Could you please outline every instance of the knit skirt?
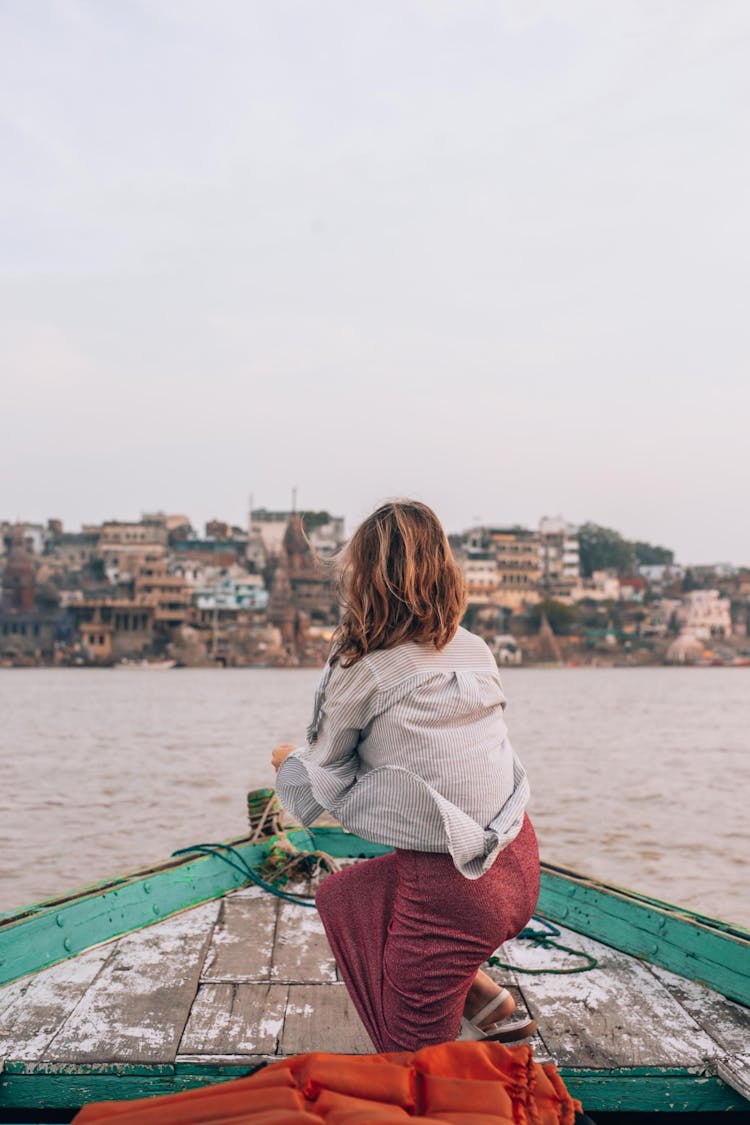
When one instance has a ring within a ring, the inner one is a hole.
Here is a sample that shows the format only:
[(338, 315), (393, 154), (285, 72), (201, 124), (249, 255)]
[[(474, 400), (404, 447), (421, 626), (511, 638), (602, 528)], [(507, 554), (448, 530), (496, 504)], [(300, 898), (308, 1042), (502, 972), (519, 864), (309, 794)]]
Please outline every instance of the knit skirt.
[(413, 1050), (456, 1039), (467, 993), (480, 965), (505, 941), (520, 932), (532, 916), (538, 898), (540, 871), (536, 835), (527, 816), (519, 836), (499, 854), (492, 868), (477, 880), (468, 880), (456, 870), (450, 855), (402, 850), (351, 866), (324, 879), (315, 898), (340, 973), (377, 1052)]

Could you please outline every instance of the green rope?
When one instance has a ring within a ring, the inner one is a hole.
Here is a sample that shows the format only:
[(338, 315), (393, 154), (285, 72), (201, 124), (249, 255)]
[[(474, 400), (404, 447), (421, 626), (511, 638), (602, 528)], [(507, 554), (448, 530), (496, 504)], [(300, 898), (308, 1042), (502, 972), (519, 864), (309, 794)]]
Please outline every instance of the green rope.
[[(221, 843), (200, 843), (173, 852), (172, 856), (186, 855), (192, 853), (197, 853), (208, 856), (212, 856), (226, 863), (245, 877), (246, 881), (254, 883), (266, 891), (286, 901), (306, 907), (315, 908), (315, 902), (306, 897), (293, 895), (278, 888), (262, 879), (247, 863), (239, 851), (230, 845)], [(235, 862), (227, 855), (222, 854), (220, 848), (234, 855)]]
[(517, 936), (517, 940), (527, 940), (532, 942), (536, 947), (548, 949), (558, 949), (584, 959), (585, 964), (563, 969), (548, 968), (530, 969), (506, 963), (494, 956), (488, 957), (488, 965), (520, 973), (532, 975), (551, 974), (563, 975), (590, 971), (598, 966), (597, 959), (582, 951), (573, 949), (552, 939), (559, 936), (561, 931), (545, 920), (535, 916), (532, 920), (538, 922), (547, 927), (547, 930), (539, 930), (529, 927), (524, 928)]
[[(507, 963), (492, 955), (486, 961), (491, 966), (529, 975), (552, 974), (564, 975), (589, 971), (597, 967), (597, 959), (586, 953), (552, 940), (560, 935), (560, 931), (547, 921), (534, 916), (533, 920), (548, 928), (542, 931), (527, 926), (517, 936), (517, 940), (528, 940), (538, 947), (548, 949), (557, 949), (584, 959), (585, 964), (565, 969), (529, 969)], [(245, 877), (247, 883), (252, 882), (268, 892), (286, 901), (314, 909), (316, 904), (309, 896), (297, 896), (284, 891), (263, 879), (251, 868), (238, 850), (231, 845), (220, 843), (200, 843), (172, 852), (173, 857), (196, 853), (220, 859)], [(221, 852), (229, 852), (233, 858)], [(312, 843), (312, 837), (307, 833)]]

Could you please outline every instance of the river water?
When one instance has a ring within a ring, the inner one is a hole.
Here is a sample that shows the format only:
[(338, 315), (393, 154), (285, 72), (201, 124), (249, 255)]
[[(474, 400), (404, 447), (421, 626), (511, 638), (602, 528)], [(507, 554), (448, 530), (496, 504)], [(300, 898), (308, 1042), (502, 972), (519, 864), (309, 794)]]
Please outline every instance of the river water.
[[(0, 912), (164, 858), (179, 846), (225, 839), (245, 832), (245, 791), (274, 783), (268, 752), (279, 741), (302, 741), (318, 676), (317, 670), (185, 670), (37, 669), (0, 671)], [(533, 793), (530, 809), (546, 860), (750, 927), (748, 805), (750, 801), (750, 669), (520, 669), (504, 672), (509, 733), (529, 775)]]

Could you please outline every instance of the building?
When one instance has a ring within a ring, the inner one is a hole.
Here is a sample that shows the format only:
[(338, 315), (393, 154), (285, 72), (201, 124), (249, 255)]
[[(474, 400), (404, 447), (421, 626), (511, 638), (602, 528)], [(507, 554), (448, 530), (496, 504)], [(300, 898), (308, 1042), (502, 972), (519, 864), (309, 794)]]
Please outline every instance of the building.
[(20, 528), (24, 544), (29, 552), (37, 556), (43, 554), (49, 535), (49, 527), (42, 524), (30, 523), (11, 523), (4, 520), (0, 525), (0, 556), (4, 553), (8, 553), (18, 535)]
[(95, 525), (83, 525), (83, 534), (99, 534), (99, 540), (94, 557), (101, 560), (107, 578), (111, 585), (132, 579), (145, 567), (153, 564), (166, 555), (168, 534), (161, 517), (151, 517), (135, 523), (115, 521), (104, 523), (99, 527)]
[(480, 603), (488, 601), (493, 601), (500, 585), (500, 578), (496, 558), (493, 552), (487, 551), (470, 551), (461, 556), (460, 562), (464, 575), (467, 593), (467, 599), (469, 603)]
[(631, 577), (619, 577), (620, 593), (620, 600), (639, 603), (643, 603), (647, 590), (647, 584), (645, 579), (639, 575)]
[(15, 612), (20, 611), (28, 613), (34, 610), (36, 583), (34, 559), (26, 533), (25, 525), (17, 524), (14, 529), (2, 574), (2, 597), (0, 605), (3, 611)]
[(311, 622), (322, 624), (337, 623), (339, 614), (335, 575), (331, 568), (322, 563), (314, 551), (306, 534), (302, 514), (291, 514), (282, 543), (281, 561), (287, 572), (293, 603), (296, 609), (306, 614)]
[(158, 559), (144, 566), (133, 581), (135, 601), (148, 603), (154, 606), (153, 625), (156, 636), (169, 637), (171, 631), (186, 623), (189, 617), (193, 598), (193, 592), (190, 583), (182, 576), (170, 573), (164, 560)]
[(242, 579), (225, 576), (213, 583), (200, 586), (194, 590), (194, 605), (200, 611), (201, 621), (208, 622), (213, 611), (228, 610), (236, 612), (248, 610), (260, 613), (268, 609), (269, 595), (257, 575), (248, 575)]
[(620, 600), (620, 580), (614, 572), (606, 570), (595, 570), (590, 578), (582, 579), (571, 593), (570, 597), (574, 602), (585, 601), (594, 601), (598, 602), (615, 601)]
[(267, 559), (276, 559), (281, 553), (285, 537), (290, 520), (300, 520), (305, 535), (316, 553), (322, 556), (331, 554), (345, 542), (345, 525), (343, 517), (337, 517), (324, 510), (290, 511), (271, 511), (264, 509), (253, 509), (250, 514), (249, 527), (248, 550), (253, 537), (260, 537)]
[(246, 552), (246, 545), (243, 541), (228, 539), (215, 539), (193, 537), (186, 539), (175, 539), (170, 545), (170, 557), (177, 566), (190, 563), (196, 566), (223, 568), (234, 566), (244, 560)]
[(29, 545), (35, 540), (26, 534), (26, 525), (18, 524), (14, 530), (2, 575), (2, 595), (0, 599), (0, 662), (11, 664), (20, 664), (50, 662), (54, 659), (57, 646), (65, 643), (70, 637), (70, 623), (66, 613), (59, 608), (57, 596), (52, 600), (45, 600), (43, 589), (38, 600), (36, 562)]
[(516, 526), (509, 528), (488, 528), (486, 532), (489, 548), (495, 555), (498, 572), (498, 582), (497, 597), (501, 604), (509, 608), (518, 608), (525, 604), (538, 602), (540, 583), (542, 572), (539, 533)]
[(75, 623), (76, 635), (81, 652), (89, 662), (106, 664), (125, 658), (142, 657), (152, 648), (154, 641), (154, 627), (155, 605), (135, 598), (114, 596), (110, 597), (92, 597), (69, 603), (68, 610)]
[(718, 590), (693, 590), (684, 597), (682, 611), (679, 615), (686, 631), (699, 640), (708, 640), (716, 638), (725, 638), (731, 636), (732, 630), (730, 599), (721, 596)]
[(541, 573), (541, 583), (545, 596), (551, 598), (564, 598), (569, 596), (580, 580), (580, 558), (578, 529), (575, 525), (568, 523), (559, 517), (543, 517), (540, 521), (539, 530)]
[(486, 549), (469, 548), (461, 552), (457, 559), (463, 571), (466, 588), (468, 604), (480, 605), (494, 600), (499, 588), (500, 579), (495, 552)]
[(59, 563), (62, 569), (74, 572), (80, 571), (91, 564), (94, 558), (98, 557), (97, 552), (100, 537), (98, 532), (92, 531), (76, 533), (60, 531), (50, 535), (47, 545), (47, 553)]

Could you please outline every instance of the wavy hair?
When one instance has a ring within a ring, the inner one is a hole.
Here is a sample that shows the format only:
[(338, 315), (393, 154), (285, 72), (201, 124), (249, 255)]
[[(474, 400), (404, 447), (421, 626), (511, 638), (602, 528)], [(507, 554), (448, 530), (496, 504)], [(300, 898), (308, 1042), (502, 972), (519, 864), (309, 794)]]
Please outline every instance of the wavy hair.
[(429, 507), (412, 499), (385, 503), (360, 524), (344, 550), (340, 565), (340, 575), (343, 615), (333, 641), (331, 664), (341, 660), (342, 667), (350, 667), (371, 651), (391, 648), (408, 640), (433, 644), (440, 650), (455, 636), (466, 606), (465, 584), (462, 571), (456, 562), (441, 523)]

